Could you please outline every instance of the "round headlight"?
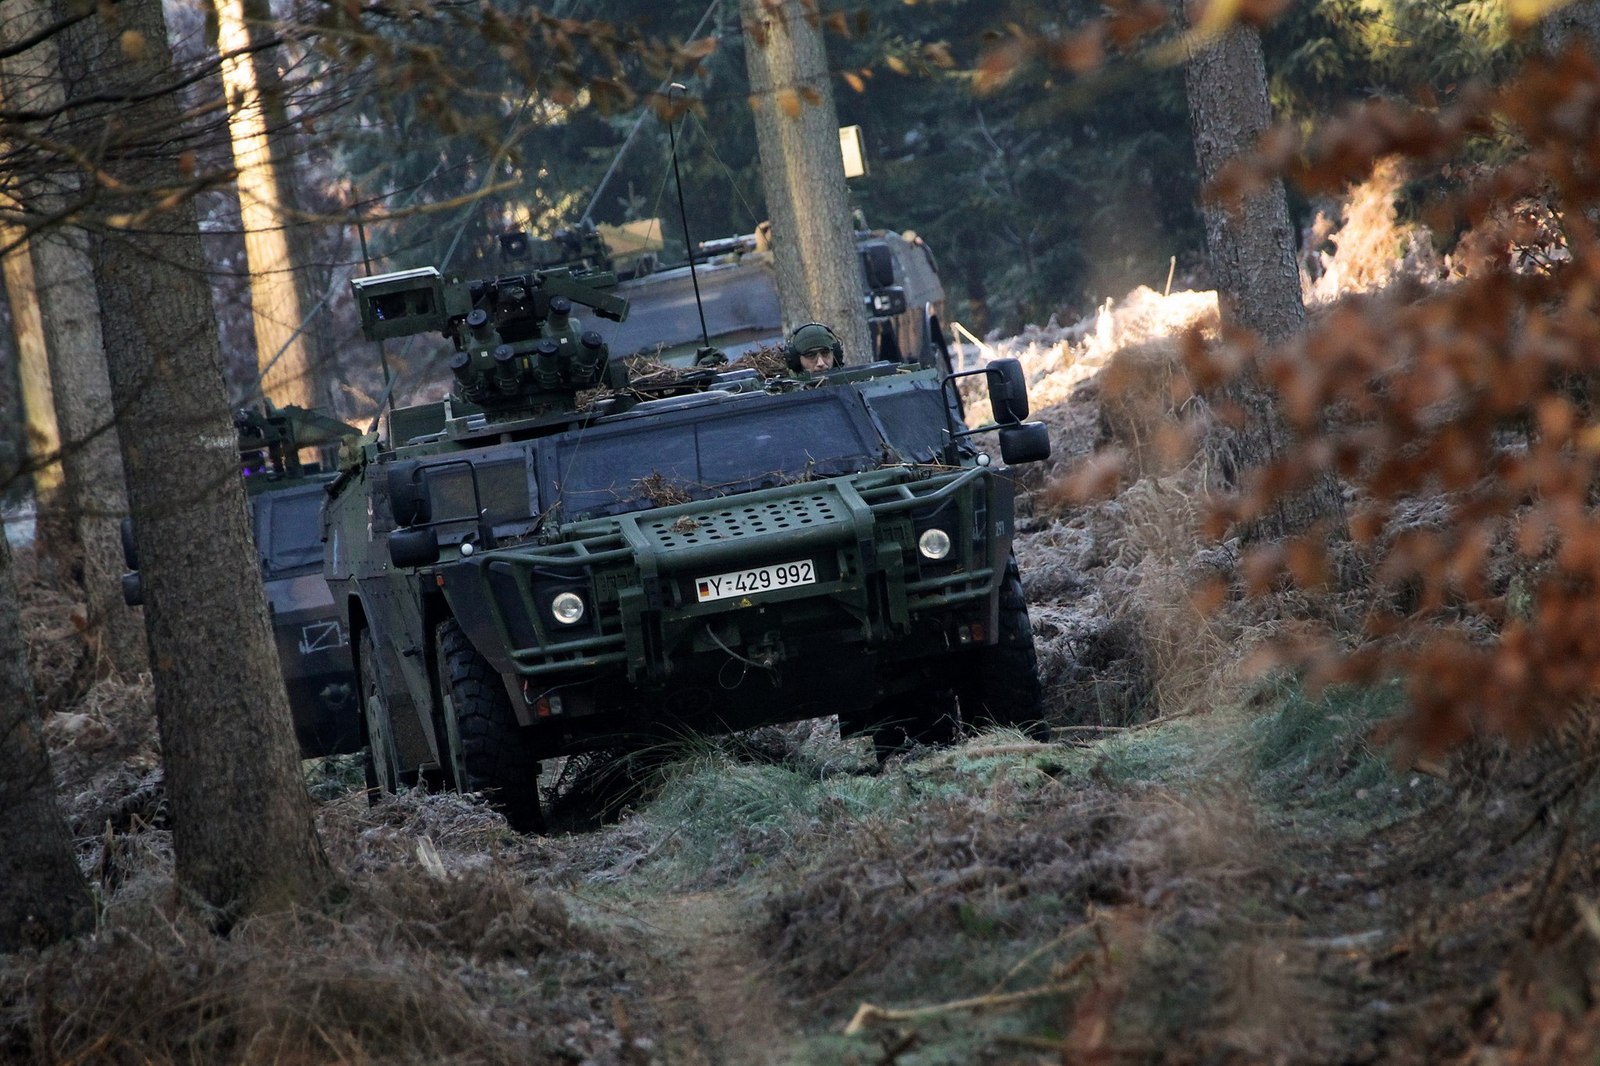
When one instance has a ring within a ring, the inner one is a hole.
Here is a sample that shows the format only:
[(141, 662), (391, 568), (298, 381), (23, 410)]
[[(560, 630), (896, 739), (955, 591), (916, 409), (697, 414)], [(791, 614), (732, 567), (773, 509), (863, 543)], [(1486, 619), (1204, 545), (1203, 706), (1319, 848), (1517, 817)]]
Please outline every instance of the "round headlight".
[(918, 549), (923, 557), (932, 561), (939, 561), (947, 557), (951, 549), (951, 538), (944, 530), (937, 528), (930, 528), (921, 534), (918, 541)]
[(556, 620), (562, 624), (571, 625), (577, 623), (583, 618), (586, 608), (584, 601), (578, 594), (571, 592), (561, 592), (555, 596), (551, 602), (551, 611)]

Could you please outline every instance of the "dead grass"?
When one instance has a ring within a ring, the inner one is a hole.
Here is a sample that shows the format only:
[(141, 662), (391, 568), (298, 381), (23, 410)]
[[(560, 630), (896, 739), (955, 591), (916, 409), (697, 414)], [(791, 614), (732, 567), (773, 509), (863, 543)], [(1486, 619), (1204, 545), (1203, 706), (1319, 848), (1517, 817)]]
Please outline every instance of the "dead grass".
[(43, 717), (74, 704), (93, 683), (97, 664), (90, 658), (88, 642), (84, 638), (89, 619), (81, 588), (70, 576), (71, 560), (59, 560), (40, 555), (35, 548), (22, 548), (13, 551), (13, 562), (22, 608), (22, 631), (27, 647), (36, 700)]
[(1339, 203), (1324, 205), (1317, 214), (1302, 257), (1302, 270), (1308, 303), (1328, 303), (1348, 294), (1378, 290), (1403, 277), (1434, 281), (1443, 276), (1445, 264), (1432, 250), (1431, 239), (1423, 227), (1399, 223), (1396, 206), (1407, 178), (1406, 163), (1394, 157), (1379, 160), (1366, 180), (1354, 184)]
[(226, 940), (214, 936), (175, 898), (169, 833), (135, 824), (130, 832), (107, 831), (89, 850), (89, 867), (102, 900), (99, 934), (38, 956), (0, 959), (0, 985), (10, 990), (0, 1015), (0, 1057), (57, 1062), (271, 1062), (518, 1063), (556, 1061), (630, 1062), (640, 1054), (609, 1010), (596, 1007), (631, 995), (612, 967), (606, 940), (570, 920), (564, 902), (549, 890), (530, 887), (516, 869), (525, 847), (499, 816), (462, 798), (409, 793), (371, 809), (357, 793), (320, 809), (320, 829), (330, 854), (347, 875), (344, 895), (324, 909), (258, 917), (239, 925)]
[[(1169, 978), (1155, 974), (1172, 918), (1212, 912), (1225, 892), (1236, 893), (1261, 880), (1260, 833), (1245, 805), (1218, 792), (1190, 796), (1143, 784), (1111, 786), (1070, 776), (1049, 754), (995, 755), (993, 745), (974, 746), (907, 766), (907, 789), (901, 803), (838, 822), (796, 843), (803, 865), (769, 896), (764, 939), (797, 996), (829, 1017), (848, 1018), (862, 1000), (889, 1010), (979, 999), (959, 1009), (918, 1011), (892, 1031), (914, 1030), (942, 1056), (929, 1061), (977, 1061), (1002, 1042), (1045, 1031), (1070, 1032), (1087, 1012), (1102, 1012), (1106, 1024), (1122, 1009), (1097, 995), (1114, 986), (1142, 1001)], [(1171, 1033), (1149, 1031), (1110, 1039), (1157, 1042)]]

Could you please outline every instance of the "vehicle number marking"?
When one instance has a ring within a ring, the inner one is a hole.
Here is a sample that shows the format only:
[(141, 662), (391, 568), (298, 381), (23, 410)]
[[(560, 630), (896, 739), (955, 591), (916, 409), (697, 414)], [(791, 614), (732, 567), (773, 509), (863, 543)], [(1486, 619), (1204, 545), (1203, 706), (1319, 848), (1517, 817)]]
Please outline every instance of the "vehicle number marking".
[(301, 655), (308, 655), (315, 651), (336, 648), (347, 644), (348, 640), (342, 626), (337, 620), (310, 623), (303, 625), (298, 648)]
[(811, 560), (759, 567), (695, 579), (698, 601), (704, 602), (753, 593), (771, 591), (816, 583), (815, 567)]

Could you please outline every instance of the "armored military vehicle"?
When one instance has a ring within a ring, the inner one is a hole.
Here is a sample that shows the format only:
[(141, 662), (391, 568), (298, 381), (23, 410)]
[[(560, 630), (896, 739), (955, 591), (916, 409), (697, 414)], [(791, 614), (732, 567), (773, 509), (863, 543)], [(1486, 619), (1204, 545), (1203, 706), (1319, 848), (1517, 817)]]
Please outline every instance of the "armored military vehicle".
[[(242, 472), (252, 512), (254, 537), (277, 648), (301, 754), (305, 758), (360, 751), (360, 734), (348, 638), (322, 574), (321, 509), (328, 485), (337, 474), (336, 450), (343, 441), (360, 437), (357, 429), (320, 413), (293, 406), (276, 407), (267, 402), (259, 409), (235, 412)], [(123, 579), (124, 598), (133, 606), (144, 598), (129, 522), (123, 524), (123, 552), (130, 572)], [(302, 461), (302, 451), (322, 453), (316, 461)]]
[[(659, 267), (653, 254), (616, 256), (601, 228), (590, 226), (559, 231), (549, 240), (532, 240), (519, 233), (502, 237), (502, 252), (527, 259), (532, 266), (620, 270), (616, 293), (630, 302), (627, 320), (597, 326), (612, 353), (623, 356), (644, 354), (668, 364), (689, 365), (707, 340), (732, 360), (757, 349), (782, 344), (783, 326), (772, 250), (762, 232), (698, 242), (693, 278), (688, 264)], [(854, 234), (875, 359), (951, 369), (943, 322), (945, 295), (932, 252), (920, 239), (891, 231), (860, 229)]]
[(999, 424), (968, 431), (957, 421), (951, 375), (888, 361), (800, 378), (763, 379), (754, 368), (692, 371), (656, 394), (629, 385), (626, 367), (573, 312), (579, 304), (614, 322), (628, 313), (610, 275), (555, 268), (474, 281), (444, 278), (430, 268), (356, 280), (365, 335), (375, 340), (437, 330), (452, 341), (453, 394), (443, 401), (392, 411), (385, 431), (364, 437), (325, 505), (326, 575), (355, 647), (370, 784), (385, 791), (420, 780), (489, 794), (519, 828), (539, 825), (539, 761), (555, 756), (648, 744), (666, 738), (837, 714), (845, 731), (871, 733), (881, 747), (951, 737), (958, 717), (1027, 725), (1042, 715), (1033, 645), (1011, 542), (1013, 489), (1009, 474), (969, 444), (972, 432), (997, 431), (1006, 463), (1039, 460), (1050, 451), (1044, 425), (1028, 422), (1025, 386), (1015, 360), (985, 368)]

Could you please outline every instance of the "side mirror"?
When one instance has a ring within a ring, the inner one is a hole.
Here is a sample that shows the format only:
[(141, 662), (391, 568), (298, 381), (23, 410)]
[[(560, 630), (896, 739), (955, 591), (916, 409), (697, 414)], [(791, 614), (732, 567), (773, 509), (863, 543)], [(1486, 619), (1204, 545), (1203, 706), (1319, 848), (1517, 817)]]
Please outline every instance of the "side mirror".
[(1003, 425), (1015, 425), (1023, 422), (1029, 414), (1029, 404), (1025, 378), (1020, 362), (1013, 358), (1001, 358), (988, 363), (986, 371), (991, 407), (995, 421)]
[(136, 543), (134, 539), (133, 526), (131, 517), (125, 517), (121, 519), (119, 529), (121, 546), (125, 567), (129, 570), (136, 572), (139, 568)]
[(141, 606), (144, 602), (141, 573), (134, 571), (121, 576), (121, 586), (122, 594), (125, 604), (130, 607)]
[(387, 485), (391, 508), (396, 524), (400, 526), (410, 526), (427, 523), (432, 520), (430, 497), (418, 476), (420, 464), (413, 462), (394, 463), (387, 471)]
[(999, 442), (1003, 462), (1008, 465), (1041, 461), (1049, 458), (1052, 450), (1047, 425), (1036, 421), (1001, 427), (998, 432)]
[(440, 557), (440, 547), (436, 530), (430, 527), (418, 529), (399, 529), (388, 533), (388, 545), (391, 562), (397, 567), (412, 568), (434, 564)]

